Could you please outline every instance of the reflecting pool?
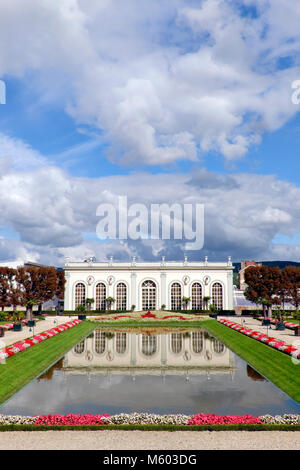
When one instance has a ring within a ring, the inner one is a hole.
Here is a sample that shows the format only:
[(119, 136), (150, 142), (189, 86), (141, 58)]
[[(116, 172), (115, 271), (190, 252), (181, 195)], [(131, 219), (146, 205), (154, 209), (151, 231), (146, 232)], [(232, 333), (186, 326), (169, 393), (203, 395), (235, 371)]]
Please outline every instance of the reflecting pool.
[(300, 406), (258, 373), (219, 341), (202, 329), (182, 328), (115, 329), (111, 330), (96, 328), (94, 332), (74, 347), (52, 367), (21, 390), (0, 408), (0, 414), (16, 414), (21, 415), (83, 413), (99, 414), (104, 413), (112, 414), (136, 412), (173, 413), (195, 414), (200, 412), (222, 414), (251, 414), (257, 416), (264, 414), (300, 413)]

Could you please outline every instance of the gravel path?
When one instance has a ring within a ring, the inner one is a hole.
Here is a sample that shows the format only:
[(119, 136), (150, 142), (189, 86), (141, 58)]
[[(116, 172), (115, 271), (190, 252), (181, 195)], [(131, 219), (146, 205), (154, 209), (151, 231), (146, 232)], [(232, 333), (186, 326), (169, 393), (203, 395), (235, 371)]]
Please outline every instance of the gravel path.
[(269, 431), (256, 432), (238, 431), (224, 431), (211, 432), (207, 431), (193, 432), (178, 431), (174, 432), (165, 432), (151, 431), (147, 432), (139, 431), (48, 431), (41, 432), (37, 431), (31, 432), (2, 432), (0, 439), (0, 450), (7, 450), (183, 450), (300, 450), (300, 431), (291, 432)]

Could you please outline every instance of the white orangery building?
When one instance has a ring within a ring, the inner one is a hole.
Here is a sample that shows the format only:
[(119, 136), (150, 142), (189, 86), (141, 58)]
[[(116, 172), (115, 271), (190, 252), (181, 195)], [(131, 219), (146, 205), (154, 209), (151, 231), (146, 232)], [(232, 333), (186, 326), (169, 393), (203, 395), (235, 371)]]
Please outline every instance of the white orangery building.
[(204, 307), (203, 298), (210, 297), (209, 304), (214, 304), (217, 308), (227, 310), (233, 309), (233, 285), (232, 276), (233, 268), (230, 256), (226, 262), (208, 262), (206, 257), (204, 261), (194, 262), (189, 262), (186, 256), (182, 262), (165, 261), (164, 257), (158, 262), (139, 262), (133, 257), (131, 262), (115, 262), (112, 257), (108, 262), (95, 262), (91, 259), (83, 262), (74, 262), (67, 259), (64, 267), (66, 280), (64, 310), (75, 310), (78, 305), (84, 304), (87, 298), (94, 298), (93, 310), (104, 310), (106, 306), (106, 298), (113, 297), (115, 301), (111, 309), (118, 310), (130, 310), (133, 304), (136, 310), (160, 310), (163, 304), (166, 310), (177, 310), (183, 308), (182, 297), (190, 297), (188, 308), (199, 310)]

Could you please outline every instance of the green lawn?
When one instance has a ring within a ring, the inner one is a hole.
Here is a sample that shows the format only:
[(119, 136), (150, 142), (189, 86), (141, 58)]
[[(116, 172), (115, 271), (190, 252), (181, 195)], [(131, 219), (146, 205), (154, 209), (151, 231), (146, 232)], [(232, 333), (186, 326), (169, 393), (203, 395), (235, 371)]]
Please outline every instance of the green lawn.
[(172, 328), (196, 328), (202, 326), (203, 320), (195, 321), (162, 321), (158, 320), (158, 321), (153, 320), (149, 321), (145, 320), (130, 320), (126, 321), (102, 322), (104, 323), (98, 322), (92, 322), (95, 324), (95, 328), (111, 328), (111, 329), (123, 327), (126, 328), (130, 328), (134, 327), (139, 328), (160, 328), (158, 327), (165, 328), (165, 327)]
[(53, 364), (67, 352), (78, 342), (92, 331), (96, 326), (94, 322), (86, 321), (83, 322), (65, 331), (7, 359), (4, 364), (0, 364), (0, 405), (32, 380)]
[(219, 323), (215, 320), (202, 321), (201, 326), (218, 338), (229, 348), (243, 359), (262, 375), (272, 382), (296, 401), (300, 404), (300, 364), (294, 364), (291, 357), (264, 344), (254, 339), (248, 337)]

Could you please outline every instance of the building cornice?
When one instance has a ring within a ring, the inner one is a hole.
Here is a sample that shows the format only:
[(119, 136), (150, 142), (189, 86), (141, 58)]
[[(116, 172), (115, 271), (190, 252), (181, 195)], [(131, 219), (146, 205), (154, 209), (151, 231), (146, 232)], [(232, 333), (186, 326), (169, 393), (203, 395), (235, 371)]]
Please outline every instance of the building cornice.
[(115, 263), (111, 265), (95, 263), (90, 264), (88, 263), (69, 263), (64, 266), (65, 271), (110, 271), (176, 271), (184, 271), (188, 270), (193, 271), (209, 271), (222, 270), (233, 271), (234, 267), (225, 263), (213, 264), (187, 264), (183, 265), (177, 264), (172, 265), (170, 264), (166, 264), (162, 265), (158, 263), (157, 265), (146, 264), (140, 265), (136, 264), (134, 265), (128, 264), (126, 265)]

